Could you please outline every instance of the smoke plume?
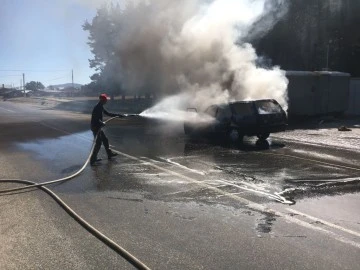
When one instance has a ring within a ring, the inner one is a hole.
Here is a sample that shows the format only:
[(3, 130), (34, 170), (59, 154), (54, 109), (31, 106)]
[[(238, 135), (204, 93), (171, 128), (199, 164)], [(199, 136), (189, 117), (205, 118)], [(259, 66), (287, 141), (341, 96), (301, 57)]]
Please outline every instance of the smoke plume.
[(248, 36), (269, 30), (287, 9), (286, 1), (282, 0), (139, 0), (128, 1), (114, 19), (119, 26), (116, 30), (114, 41), (115, 46), (114, 59), (122, 69), (117, 71), (117, 76), (125, 89), (135, 92), (146, 92), (155, 93), (159, 96), (173, 96), (166, 99), (166, 107), (163, 103), (154, 108), (166, 108), (180, 109), (186, 107), (196, 107), (200, 110), (211, 104), (228, 101), (264, 98), (275, 98), (282, 106), (287, 107), (287, 80), (284, 72), (279, 67), (267, 68), (258, 65), (258, 57), (252, 45), (246, 42)]

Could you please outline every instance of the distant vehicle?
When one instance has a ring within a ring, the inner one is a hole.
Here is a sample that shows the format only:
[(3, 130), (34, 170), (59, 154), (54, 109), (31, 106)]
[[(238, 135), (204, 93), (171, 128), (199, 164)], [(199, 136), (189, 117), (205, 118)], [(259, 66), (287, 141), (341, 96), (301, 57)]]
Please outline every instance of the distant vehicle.
[[(184, 123), (184, 131), (186, 135), (193, 136), (197, 136), (201, 135), (205, 136), (209, 135), (224, 136), (232, 141), (239, 141), (241, 142), (244, 136), (257, 136), (261, 140), (265, 140), (269, 137), (270, 133), (284, 131), (287, 125), (287, 117), (285, 112), (277, 101), (273, 99), (260, 99), (262, 100), (242, 101), (231, 102), (226, 104), (211, 105), (204, 111), (204, 115), (208, 118), (211, 117), (212, 121), (204, 121), (200, 122), (188, 121)], [(187, 111), (195, 110), (192, 108)]]

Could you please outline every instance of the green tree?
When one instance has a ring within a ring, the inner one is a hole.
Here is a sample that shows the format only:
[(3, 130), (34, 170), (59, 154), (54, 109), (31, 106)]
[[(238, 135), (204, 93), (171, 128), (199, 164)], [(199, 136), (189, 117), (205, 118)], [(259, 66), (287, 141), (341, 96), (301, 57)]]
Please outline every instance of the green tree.
[(121, 10), (119, 5), (110, 4), (110, 6), (104, 6), (97, 10), (96, 16), (92, 19), (91, 23), (87, 21), (83, 24), (83, 31), (89, 31), (88, 44), (94, 57), (93, 59), (89, 59), (89, 63), (90, 67), (95, 69), (96, 73), (91, 76), (92, 83), (90, 88), (95, 90), (96, 89), (108, 92), (112, 95), (121, 93), (121, 85), (119, 73), (120, 65), (115, 56), (116, 52), (116, 40), (118, 37), (118, 30), (121, 26), (116, 18), (120, 16)]
[(360, 76), (360, 70), (359, 66), (360, 56), (360, 32), (357, 30), (360, 20), (358, 15), (360, 11), (360, 1), (356, 0), (344, 0), (336, 3), (329, 0), (306, 1), (300, 0), (289, 0), (290, 6), (287, 16), (280, 20), (275, 27), (262, 38), (255, 41), (255, 47), (260, 54), (272, 59), (272, 64), (279, 65), (284, 69), (291, 70), (320, 70), (328, 66), (332, 70), (348, 72), (355, 76)]
[(31, 90), (35, 91), (40, 89), (44, 89), (45, 88), (43, 84), (42, 83), (37, 81), (38, 82), (34, 81), (29, 81), (31, 82), (26, 83), (25, 87), (27, 90)]

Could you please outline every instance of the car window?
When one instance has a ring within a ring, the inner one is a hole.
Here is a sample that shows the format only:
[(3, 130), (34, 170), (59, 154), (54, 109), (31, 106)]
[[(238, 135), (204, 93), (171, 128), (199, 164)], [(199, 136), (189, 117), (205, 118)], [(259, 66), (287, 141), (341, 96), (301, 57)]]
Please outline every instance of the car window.
[(217, 113), (216, 118), (221, 121), (228, 119), (230, 119), (232, 114), (231, 113), (230, 107), (228, 106), (222, 106), (224, 107), (219, 107)]
[(252, 115), (253, 113), (252, 103), (233, 103), (232, 106), (233, 109), (236, 114), (241, 115)]
[(217, 106), (211, 106), (207, 109), (206, 109), (205, 113), (209, 114), (210, 116), (215, 117), (217, 112)]
[(259, 113), (260, 114), (267, 114), (278, 113), (282, 112), (281, 106), (273, 101), (269, 100), (265, 100), (267, 101), (257, 101), (255, 102), (257, 109)]

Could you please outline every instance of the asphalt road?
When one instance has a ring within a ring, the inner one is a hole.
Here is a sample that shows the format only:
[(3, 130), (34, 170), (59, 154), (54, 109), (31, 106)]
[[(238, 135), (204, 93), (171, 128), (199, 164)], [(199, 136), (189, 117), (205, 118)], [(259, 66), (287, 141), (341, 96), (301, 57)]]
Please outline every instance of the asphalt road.
[[(120, 155), (110, 162), (102, 149), (100, 154), (104, 159), (95, 167), (87, 166), (81, 175), (64, 183), (48, 186), (83, 218), (152, 269), (359, 269), (360, 231), (359, 193), (360, 151), (357, 147), (346, 147), (345, 143), (311, 139), (316, 132), (308, 129), (294, 130), (272, 136), (269, 140), (269, 146), (257, 146), (254, 138), (247, 138), (242, 146), (206, 140), (190, 140), (183, 135), (181, 123), (166, 123), (153, 120), (130, 117), (109, 122), (105, 129), (112, 146)], [(0, 196), (0, 261), (1, 269), (133, 269), (132, 265), (84, 229), (41, 189)], [(27, 179), (38, 183), (64, 177), (80, 169), (88, 156), (93, 137), (89, 129), (89, 115), (0, 101), (0, 179)], [(1, 183), (0, 189), (20, 186), (17, 184)], [(358, 133), (352, 133), (352, 140), (359, 140)]]

